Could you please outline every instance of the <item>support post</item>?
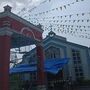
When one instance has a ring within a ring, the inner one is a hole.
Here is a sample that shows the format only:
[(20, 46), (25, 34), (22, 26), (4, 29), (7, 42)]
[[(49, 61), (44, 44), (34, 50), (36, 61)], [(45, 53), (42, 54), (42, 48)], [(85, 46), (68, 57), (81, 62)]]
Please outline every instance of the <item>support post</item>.
[(38, 71), (37, 69), (37, 85), (38, 83), (37, 88), (39, 90), (46, 90), (46, 81), (44, 69), (44, 62), (45, 58), (44, 55), (43, 44), (42, 43), (38, 43), (36, 46), (37, 56), (38, 59), (37, 63), (38, 61), (37, 67)]
[[(2, 33), (0, 32), (0, 90), (9, 90), (9, 63), (10, 63), (10, 48), (12, 48), (10, 47), (11, 44), (10, 44), (11, 43), (11, 38), (10, 38), (10, 35), (9, 36), (7, 32), (4, 32)], [(9, 33), (9, 34), (11, 34)]]

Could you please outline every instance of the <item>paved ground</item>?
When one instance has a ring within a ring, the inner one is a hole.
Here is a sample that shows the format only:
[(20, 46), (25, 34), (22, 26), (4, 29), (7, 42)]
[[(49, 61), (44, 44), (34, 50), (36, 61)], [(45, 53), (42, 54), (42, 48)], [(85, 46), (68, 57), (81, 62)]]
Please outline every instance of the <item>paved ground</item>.
[(75, 90), (90, 90), (90, 86), (82, 86), (80, 87), (73, 89)]
[(59, 88), (47, 89), (50, 90), (90, 90), (90, 86), (79, 86), (81, 87), (77, 87), (69, 88), (71, 87), (67, 88), (62, 88), (64, 89), (60, 88)]

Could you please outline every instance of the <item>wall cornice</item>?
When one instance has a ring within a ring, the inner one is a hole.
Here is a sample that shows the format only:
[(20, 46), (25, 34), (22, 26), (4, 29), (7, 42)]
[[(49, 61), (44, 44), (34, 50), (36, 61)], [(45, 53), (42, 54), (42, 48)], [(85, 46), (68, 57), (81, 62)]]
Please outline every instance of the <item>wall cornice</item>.
[(4, 28), (0, 28), (0, 36), (4, 36), (5, 35), (10, 36), (14, 33), (9, 29), (11, 28), (5, 27)]

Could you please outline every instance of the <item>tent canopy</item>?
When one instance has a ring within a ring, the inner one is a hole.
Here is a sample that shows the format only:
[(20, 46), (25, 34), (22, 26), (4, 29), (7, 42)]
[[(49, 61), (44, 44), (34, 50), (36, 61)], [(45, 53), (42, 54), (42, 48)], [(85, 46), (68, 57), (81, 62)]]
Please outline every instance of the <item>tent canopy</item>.
[[(53, 74), (57, 74), (61, 69), (62, 71), (62, 69), (68, 62), (69, 58), (61, 58), (63, 59), (59, 58), (56, 58), (52, 59), (46, 59), (44, 63), (44, 70), (45, 72), (49, 72)], [(37, 65), (35, 64), (20, 64), (15, 67), (10, 69), (10, 74), (17, 73), (27, 73), (28, 71), (28, 73), (32, 72), (36, 72), (37, 70)]]

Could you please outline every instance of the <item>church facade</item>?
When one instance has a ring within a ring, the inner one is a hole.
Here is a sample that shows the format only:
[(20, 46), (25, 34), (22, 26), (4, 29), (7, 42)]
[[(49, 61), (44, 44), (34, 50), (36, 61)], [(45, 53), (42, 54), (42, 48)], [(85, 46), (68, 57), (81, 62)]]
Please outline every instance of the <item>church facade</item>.
[[(71, 81), (76, 81), (80, 79), (86, 80), (90, 80), (90, 66), (89, 68), (90, 62), (90, 49), (88, 47), (80, 45), (73, 43), (67, 41), (66, 38), (59, 36), (58, 36), (52, 31), (50, 31), (46, 38), (43, 40), (43, 44), (45, 55), (45, 59), (59, 58), (63, 58), (68, 57), (69, 59), (68, 63), (65, 65), (63, 69), (59, 71), (56, 75), (54, 75), (50, 73), (46, 73), (46, 76), (48, 83), (49, 81), (54, 82), (58, 82), (63, 79), (64, 80), (68, 80), (66, 79), (70, 78), (73, 80)], [(37, 59), (35, 47), (34, 49), (27, 53), (23, 56), (23, 60), (22, 63), (27, 63), (31, 64), (36, 62), (37, 64)], [(28, 78), (31, 80), (36, 80), (37, 78), (37, 73), (35, 72), (33, 72), (29, 75), (27, 75), (26, 74), (26, 79), (27, 77), (28, 76)]]

